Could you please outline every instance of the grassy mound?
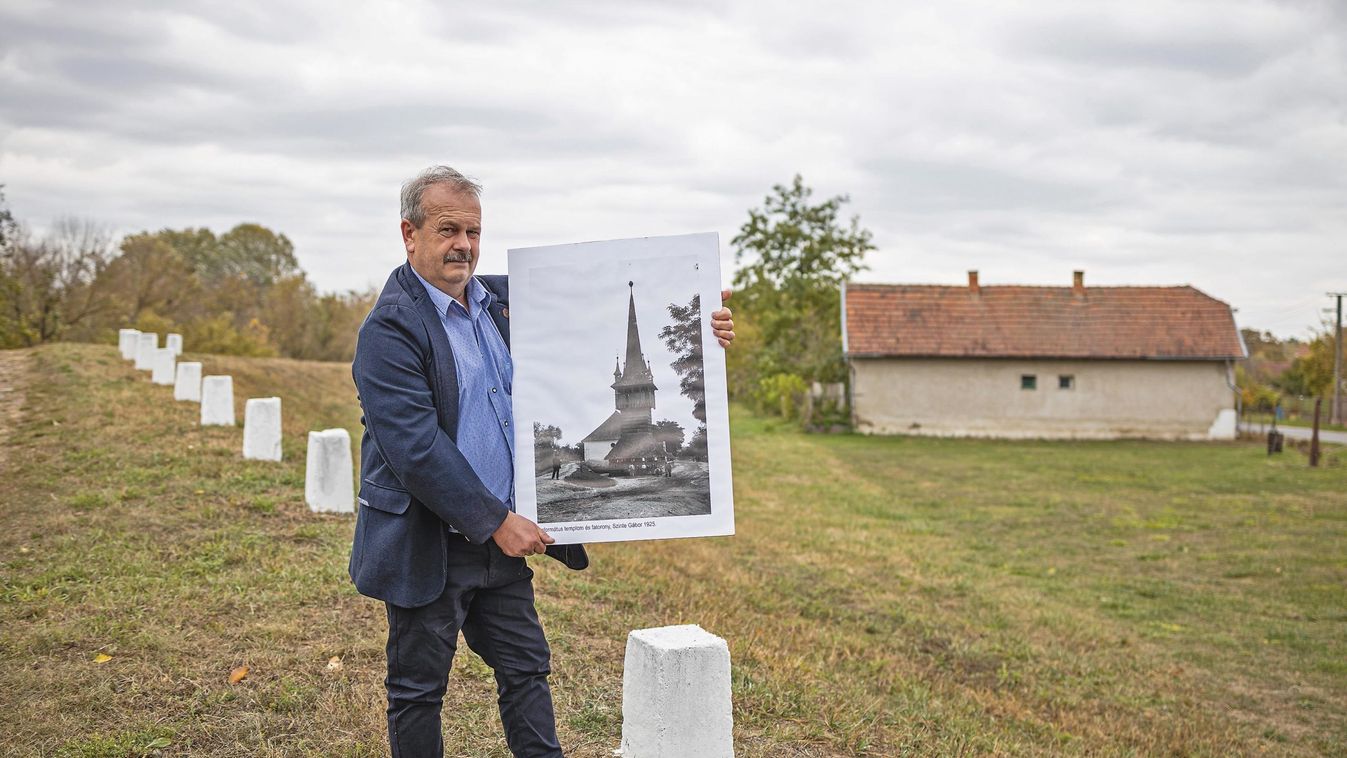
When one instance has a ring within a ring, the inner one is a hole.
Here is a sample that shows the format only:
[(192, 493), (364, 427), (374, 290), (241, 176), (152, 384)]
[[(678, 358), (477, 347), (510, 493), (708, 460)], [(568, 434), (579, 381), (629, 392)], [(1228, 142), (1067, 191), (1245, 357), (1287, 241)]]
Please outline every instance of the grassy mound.
[[(547, 558), (534, 560), (540, 611), (553, 645), (554, 691), (563, 743), (571, 756), (608, 756), (619, 740), (622, 652), (629, 629), (696, 622), (730, 642), (739, 756), (1332, 754), (1347, 742), (1347, 477), (1340, 452), (1313, 472), (1294, 454), (1268, 460), (1257, 445), (1122, 442), (1078, 444), (807, 436), (737, 413), (734, 432), (737, 537), (592, 546), (593, 568), (572, 573)], [(178, 403), (103, 346), (55, 345), (6, 356), (0, 380), (26, 387), (16, 412), (0, 411), (9, 426), (0, 468), (0, 754), (98, 756), (157, 754), (205, 756), (383, 755), (383, 608), (355, 593), (344, 575), (353, 518), (309, 515), (302, 502), (304, 447), (308, 430), (344, 425), (358, 439), (358, 411), (347, 365), (200, 356), (208, 373), (232, 373), (239, 410), (247, 397), (283, 397), (284, 463), (244, 462), (239, 429), (200, 428), (193, 403)], [(445, 707), (449, 755), (505, 756), (489, 670), (462, 646)], [(229, 673), (243, 665), (247, 677), (231, 685)]]

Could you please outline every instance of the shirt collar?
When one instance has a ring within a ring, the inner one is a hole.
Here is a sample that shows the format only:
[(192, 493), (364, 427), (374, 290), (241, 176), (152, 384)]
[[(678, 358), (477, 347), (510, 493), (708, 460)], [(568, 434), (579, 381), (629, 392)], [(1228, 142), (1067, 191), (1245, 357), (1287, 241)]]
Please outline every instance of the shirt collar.
[[(479, 309), (487, 309), (493, 300), (492, 294), (473, 275), (468, 281), (466, 290), (467, 298), (470, 307), (467, 311), (469, 317), (475, 318)], [(438, 313), (442, 315), (447, 315), (450, 308), (457, 306), (459, 310), (463, 310), (463, 305), (451, 296), (431, 284), (412, 268), (413, 273), (426, 289)]]

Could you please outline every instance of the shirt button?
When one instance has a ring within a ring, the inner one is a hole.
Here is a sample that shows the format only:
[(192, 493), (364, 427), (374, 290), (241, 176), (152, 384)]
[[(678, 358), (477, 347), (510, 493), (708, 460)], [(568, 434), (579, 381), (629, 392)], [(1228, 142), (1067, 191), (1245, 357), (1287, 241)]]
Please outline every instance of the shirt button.
[(507, 421), (505, 421), (504, 424), (505, 427), (507, 427), (509, 426), (509, 422)]
[(490, 390), (493, 394), (498, 392), (496, 387), (492, 387)]

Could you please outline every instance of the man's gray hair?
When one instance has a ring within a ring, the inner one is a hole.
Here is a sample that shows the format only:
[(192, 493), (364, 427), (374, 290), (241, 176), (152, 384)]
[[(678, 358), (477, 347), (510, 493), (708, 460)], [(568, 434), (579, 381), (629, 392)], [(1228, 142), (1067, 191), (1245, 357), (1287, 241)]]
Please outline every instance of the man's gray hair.
[(449, 184), (455, 191), (479, 198), (482, 188), (480, 184), (451, 167), (438, 165), (426, 169), (402, 185), (401, 196), (401, 217), (413, 224), (416, 228), (420, 228), (425, 219), (425, 214), (422, 205), (422, 197), (428, 187), (439, 184)]

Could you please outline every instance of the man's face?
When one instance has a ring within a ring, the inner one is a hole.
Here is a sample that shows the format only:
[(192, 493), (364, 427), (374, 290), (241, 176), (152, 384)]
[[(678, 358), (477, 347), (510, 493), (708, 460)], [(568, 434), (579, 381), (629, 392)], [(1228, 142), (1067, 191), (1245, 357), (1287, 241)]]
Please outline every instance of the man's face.
[(404, 219), (400, 225), (410, 265), (424, 279), (444, 292), (461, 300), (467, 283), (477, 266), (481, 228), (480, 202), (470, 194), (459, 192), (446, 184), (435, 184), (424, 190), (421, 203), (425, 218), (419, 229)]

